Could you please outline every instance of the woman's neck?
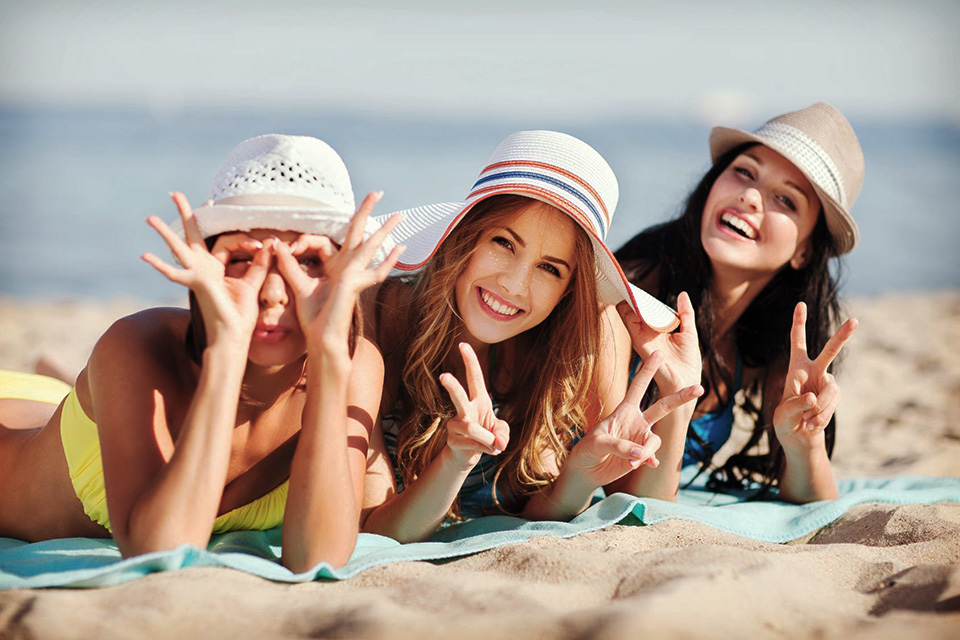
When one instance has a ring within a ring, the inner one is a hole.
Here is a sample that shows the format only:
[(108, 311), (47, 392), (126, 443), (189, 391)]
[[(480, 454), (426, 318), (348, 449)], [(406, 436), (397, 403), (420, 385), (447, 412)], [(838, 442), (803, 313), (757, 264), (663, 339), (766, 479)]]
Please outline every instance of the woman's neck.
[(765, 274), (761, 277), (753, 277), (745, 275), (741, 272), (735, 273), (724, 273), (723, 269), (718, 269), (714, 265), (712, 290), (714, 306), (715, 321), (713, 340), (718, 341), (725, 339), (732, 330), (742, 315), (773, 277), (773, 274)]
[(253, 402), (267, 406), (273, 406), (280, 396), (294, 388), (300, 381), (305, 370), (305, 355), (292, 363), (278, 366), (260, 366), (248, 361), (243, 381), (245, 397)]

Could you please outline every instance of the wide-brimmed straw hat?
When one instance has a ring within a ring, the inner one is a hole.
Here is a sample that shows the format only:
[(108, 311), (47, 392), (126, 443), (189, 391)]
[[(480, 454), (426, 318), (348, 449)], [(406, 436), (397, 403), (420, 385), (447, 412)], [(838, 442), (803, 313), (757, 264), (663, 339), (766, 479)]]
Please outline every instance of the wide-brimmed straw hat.
[(827, 103), (820, 102), (805, 108), (775, 117), (752, 133), (733, 128), (715, 127), (710, 134), (710, 148), (713, 161), (739, 145), (749, 142), (757, 142), (774, 150), (794, 164), (810, 182), (820, 199), (828, 228), (835, 241), (838, 255), (848, 252), (855, 248), (859, 240), (859, 230), (849, 211), (861, 190), (864, 172), (864, 158), (857, 136), (847, 119), (835, 108)]
[(512, 194), (528, 197), (550, 204), (568, 215), (586, 232), (594, 247), (596, 276), (600, 301), (611, 305), (627, 299), (646, 324), (661, 332), (672, 331), (679, 323), (675, 312), (652, 296), (629, 283), (604, 241), (618, 201), (618, 183), (612, 170), (599, 153), (582, 141), (566, 134), (549, 131), (524, 131), (509, 135), (496, 149), (464, 201), (428, 205), (402, 211), (404, 219), (393, 233), (395, 242), (405, 244), (406, 248), (395, 268), (408, 271), (418, 269), (428, 262), (439, 246), (462, 219), (478, 203), (495, 195)]
[[(322, 140), (308, 136), (269, 134), (248, 139), (240, 143), (230, 152), (215, 175), (208, 202), (193, 211), (204, 239), (227, 232), (267, 229), (324, 235), (340, 245), (344, 241), (347, 228), (356, 208), (351, 182), (347, 169), (337, 152)], [(394, 245), (393, 239), (387, 238), (381, 246), (374, 261), (380, 263)], [(270, 196), (280, 196), (283, 204), (265, 204), (244, 202), (250, 198), (269, 201)], [(372, 218), (367, 221), (365, 234), (369, 235), (381, 225)], [(182, 235), (182, 225), (179, 218), (171, 226)]]

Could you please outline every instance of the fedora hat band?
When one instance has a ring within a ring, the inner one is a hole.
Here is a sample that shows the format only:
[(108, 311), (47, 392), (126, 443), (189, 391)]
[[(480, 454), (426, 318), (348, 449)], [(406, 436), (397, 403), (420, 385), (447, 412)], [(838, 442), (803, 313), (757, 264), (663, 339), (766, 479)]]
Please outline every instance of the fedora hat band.
[(605, 207), (602, 200), (594, 190), (571, 174), (557, 167), (540, 163), (523, 163), (503, 162), (488, 166), (474, 184), (467, 198), (468, 202), (485, 197), (493, 191), (504, 193), (510, 191), (518, 193), (531, 192), (535, 193), (545, 191), (553, 194), (576, 209), (584, 223), (589, 224), (600, 239), (605, 238), (609, 222)]
[(843, 207), (847, 207), (846, 193), (840, 172), (830, 156), (815, 140), (799, 129), (781, 122), (770, 121), (762, 126), (754, 132), (755, 136), (769, 142), (776, 149), (786, 152), (789, 158), (821, 189)]

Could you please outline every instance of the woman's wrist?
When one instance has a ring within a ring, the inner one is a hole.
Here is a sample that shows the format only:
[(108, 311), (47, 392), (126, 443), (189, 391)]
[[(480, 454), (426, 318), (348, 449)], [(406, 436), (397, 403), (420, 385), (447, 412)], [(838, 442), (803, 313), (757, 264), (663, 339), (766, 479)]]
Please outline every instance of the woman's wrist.
[(593, 495), (599, 486), (594, 482), (581, 470), (569, 464), (569, 458), (547, 492), (545, 500), (550, 506), (550, 513), (534, 514), (529, 515), (539, 515), (539, 519), (547, 518), (552, 519), (564, 520), (579, 514), (589, 503)]
[(449, 444), (446, 444), (438, 456), (440, 463), (443, 467), (455, 473), (463, 474), (464, 478), (479, 462), (479, 456), (477, 462), (471, 463), (460, 458)]

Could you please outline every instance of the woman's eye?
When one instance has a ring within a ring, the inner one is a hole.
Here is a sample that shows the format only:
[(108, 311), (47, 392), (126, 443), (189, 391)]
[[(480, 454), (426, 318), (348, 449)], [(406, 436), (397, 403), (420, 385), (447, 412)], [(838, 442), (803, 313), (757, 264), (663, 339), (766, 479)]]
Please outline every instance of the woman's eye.
[(560, 271), (555, 265), (548, 263), (544, 263), (539, 266), (549, 273), (557, 277), (557, 278), (561, 277)]
[(512, 242), (506, 238), (502, 236), (496, 236), (492, 238), (493, 242), (502, 246), (507, 249), (512, 250), (513, 246)]
[(302, 269), (306, 271), (314, 270), (321, 266), (321, 262), (319, 258), (315, 257), (307, 256), (302, 256), (298, 258), (298, 262)]
[(783, 195), (776, 198), (792, 212), (796, 212), (797, 210), (796, 206), (793, 200), (788, 196)]
[(747, 168), (743, 167), (736, 167), (735, 172), (751, 180), (755, 179), (753, 172)]

